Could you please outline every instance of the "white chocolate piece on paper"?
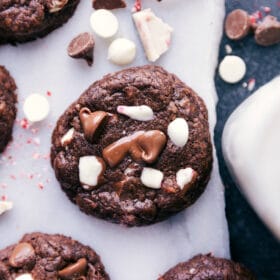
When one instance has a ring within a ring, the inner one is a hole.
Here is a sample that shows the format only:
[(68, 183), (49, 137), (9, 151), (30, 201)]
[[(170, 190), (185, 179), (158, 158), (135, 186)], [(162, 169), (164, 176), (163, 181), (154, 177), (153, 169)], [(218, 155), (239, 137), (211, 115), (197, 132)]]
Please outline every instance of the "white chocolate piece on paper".
[(35, 93), (30, 95), (25, 99), (23, 107), (23, 111), (27, 119), (32, 122), (38, 122), (43, 120), (48, 116), (50, 109), (50, 107), (48, 99), (44, 96), (40, 94)]
[(0, 215), (6, 212), (7, 211), (12, 209), (13, 207), (13, 203), (9, 201), (0, 201)]
[(99, 36), (103, 38), (110, 38), (114, 36), (117, 32), (119, 27), (119, 23), (117, 18), (111, 11), (103, 9), (100, 9), (93, 12), (90, 18), (90, 24), (93, 31)]
[(15, 278), (15, 280), (34, 280), (31, 274), (27, 273), (20, 275)]
[(86, 186), (90, 186), (90, 187), (99, 185), (98, 184), (98, 179), (101, 174), (103, 170), (103, 166), (96, 156), (84, 156), (79, 159), (79, 178), (80, 182), (85, 186), (82, 187), (86, 188)]
[(162, 172), (156, 169), (144, 167), (140, 179), (141, 181), (146, 187), (154, 189), (159, 189), (161, 188), (161, 184), (164, 176)]
[(179, 187), (183, 190), (185, 186), (191, 182), (193, 178), (194, 172), (194, 170), (192, 168), (188, 167), (184, 169), (180, 169), (176, 174), (176, 181)]
[(76, 129), (72, 128), (70, 129), (62, 136), (61, 141), (62, 146), (66, 146), (72, 141), (74, 134), (75, 130)]
[(182, 147), (187, 143), (189, 135), (189, 128), (188, 124), (186, 120), (182, 118), (177, 118), (171, 122), (168, 126), (168, 130), (167, 131), (168, 135), (173, 143), (176, 145), (180, 147)]
[(141, 40), (147, 57), (149, 61), (154, 62), (164, 53), (168, 50), (171, 42), (171, 34), (173, 30), (169, 25), (163, 22), (163, 20), (158, 17), (153, 13), (151, 9), (146, 9), (139, 12), (133, 14), (133, 18)]
[(219, 66), (219, 74), (220, 76), (225, 82), (234, 84), (242, 80), (246, 73), (246, 65), (243, 59), (237, 56), (233, 55), (228, 55), (224, 57)]
[(279, 170), (280, 166), (280, 127), (279, 123), (280, 117), (280, 76), (279, 76), (259, 89), (244, 101), (231, 115), (226, 123), (223, 134), (222, 141), (223, 153), (227, 164), (232, 174), (241, 190), (262, 220), (271, 230), (280, 241), (280, 174)]
[(153, 111), (149, 106), (143, 105), (139, 105), (141, 106), (118, 106), (117, 108), (117, 112), (121, 114), (125, 115), (131, 118), (132, 119), (140, 121), (148, 121), (153, 119), (154, 115)]
[(128, 39), (124, 38), (118, 38), (113, 41), (110, 45), (108, 51), (108, 60), (115, 64), (120, 66), (129, 64), (133, 62), (135, 58), (136, 54), (136, 46), (134, 42)]

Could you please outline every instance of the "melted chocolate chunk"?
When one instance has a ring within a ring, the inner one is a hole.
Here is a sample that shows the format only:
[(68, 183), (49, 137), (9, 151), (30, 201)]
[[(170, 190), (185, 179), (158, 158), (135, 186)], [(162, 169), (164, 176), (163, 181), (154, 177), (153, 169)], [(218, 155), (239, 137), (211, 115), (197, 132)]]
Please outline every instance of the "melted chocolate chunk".
[(94, 9), (107, 9), (109, 10), (121, 8), (125, 8), (126, 6), (126, 5), (125, 1), (121, 0), (93, 0), (93, 5)]

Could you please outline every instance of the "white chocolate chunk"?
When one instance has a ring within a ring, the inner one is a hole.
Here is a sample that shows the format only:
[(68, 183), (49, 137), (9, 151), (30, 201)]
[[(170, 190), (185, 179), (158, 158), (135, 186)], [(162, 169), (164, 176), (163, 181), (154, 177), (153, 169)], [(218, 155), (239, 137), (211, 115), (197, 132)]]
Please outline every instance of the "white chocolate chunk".
[(220, 76), (225, 82), (230, 83), (236, 83), (240, 81), (245, 76), (246, 72), (246, 65), (243, 59), (237, 56), (233, 55), (227, 55), (221, 62), (219, 66), (219, 74)]
[(27, 273), (21, 275), (16, 277), (15, 280), (34, 280), (31, 274)]
[(280, 128), (279, 124), (280, 114), (280, 76), (260, 88), (243, 102), (231, 115), (227, 121), (223, 133), (222, 140), (223, 154), (229, 169), (241, 190), (265, 224), (269, 227), (276, 237), (280, 240), (280, 177), (279, 173), (280, 159)]
[(58, 12), (59, 11), (63, 9), (64, 7), (68, 2), (68, 0), (52, 0), (50, 6), (49, 12), (52, 13)]
[(155, 189), (160, 189), (161, 187), (161, 185), (164, 175), (162, 172), (156, 169), (144, 167), (140, 179), (143, 184), (147, 187)]
[(98, 179), (101, 174), (103, 170), (103, 167), (101, 163), (96, 156), (84, 156), (79, 159), (79, 178), (81, 183), (87, 186), (97, 186), (98, 182)]
[(98, 11), (93, 12), (90, 18), (90, 21), (91, 27), (95, 33), (99, 36), (103, 38), (109, 38), (114, 36), (117, 32), (119, 27), (119, 23), (118, 20), (115, 15), (111, 12), (107, 10), (103, 9), (96, 10)]
[(123, 114), (135, 120), (142, 121), (147, 121), (152, 120), (154, 116), (153, 111), (150, 107), (145, 105), (140, 105), (142, 106), (118, 106), (117, 108), (117, 112), (121, 114)]
[(61, 141), (61, 145), (64, 146), (68, 145), (72, 140), (74, 135), (75, 130), (76, 129), (72, 128), (70, 129), (62, 136)]
[(28, 96), (25, 101), (23, 106), (23, 110), (26, 117), (29, 121), (34, 122), (38, 122), (44, 120), (48, 115), (50, 110), (50, 106), (48, 101), (46, 97), (40, 94), (35, 93)]
[(189, 184), (192, 181), (194, 173), (193, 169), (189, 167), (188, 167), (184, 169), (180, 169), (176, 174), (176, 181), (178, 185), (181, 189), (184, 189), (185, 185)]
[(9, 210), (13, 208), (13, 203), (9, 201), (0, 201), (0, 215)]
[(108, 51), (108, 60), (117, 65), (126, 65), (132, 63), (135, 58), (136, 54), (136, 46), (134, 42), (125, 38), (118, 38), (113, 41), (110, 45)]
[(186, 120), (182, 118), (177, 118), (171, 122), (168, 126), (168, 131), (167, 129), (168, 135), (173, 143), (178, 146), (181, 147), (182, 147), (187, 143), (189, 135), (189, 129), (188, 124)]
[(151, 9), (146, 9), (139, 12), (133, 14), (133, 18), (145, 51), (147, 57), (149, 61), (154, 62), (164, 53), (168, 50), (171, 40), (171, 34), (173, 30), (169, 25), (165, 23), (153, 13)]

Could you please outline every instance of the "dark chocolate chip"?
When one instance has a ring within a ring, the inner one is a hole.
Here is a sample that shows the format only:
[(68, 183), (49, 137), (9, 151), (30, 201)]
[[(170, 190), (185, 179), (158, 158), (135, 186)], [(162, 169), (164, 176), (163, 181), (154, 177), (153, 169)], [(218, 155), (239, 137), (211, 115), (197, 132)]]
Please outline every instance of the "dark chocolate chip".
[(276, 44), (280, 42), (280, 23), (277, 19), (277, 18), (270, 15), (269, 15), (265, 17), (261, 23), (259, 23), (255, 31), (255, 37), (256, 43), (262, 46), (270, 46)]
[(125, 1), (121, 0), (93, 0), (93, 5), (94, 9), (107, 9), (109, 10), (121, 8), (125, 8), (126, 6), (126, 5)]
[(35, 257), (35, 252), (33, 248), (29, 243), (23, 242), (24, 243), (19, 243), (14, 249), (9, 259), (9, 264), (13, 267), (20, 268), (25, 266), (32, 262), (34, 262), (33, 261)]
[(240, 9), (237, 9), (228, 14), (228, 15), (225, 22), (225, 30), (226, 34), (230, 39), (235, 40), (239, 40), (243, 38), (248, 35), (249, 32), (251, 27), (249, 14), (245, 11)]
[(73, 58), (81, 58), (86, 60), (90, 67), (93, 63), (93, 58), (94, 58), (93, 54), (95, 42), (92, 34), (85, 32), (87, 33), (82, 33), (80, 34), (71, 41), (68, 47), (68, 55)]

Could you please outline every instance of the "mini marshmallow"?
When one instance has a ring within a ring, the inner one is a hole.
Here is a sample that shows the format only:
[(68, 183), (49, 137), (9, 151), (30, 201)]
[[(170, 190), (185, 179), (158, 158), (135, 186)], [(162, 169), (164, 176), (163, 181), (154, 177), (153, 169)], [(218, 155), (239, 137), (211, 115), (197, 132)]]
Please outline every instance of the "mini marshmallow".
[(118, 38), (113, 41), (110, 45), (108, 51), (108, 60), (117, 65), (126, 65), (132, 63), (135, 58), (136, 54), (136, 46), (134, 42), (125, 38)]
[(220, 76), (225, 82), (230, 83), (236, 83), (240, 81), (245, 76), (246, 72), (246, 65), (243, 59), (237, 56), (233, 55), (228, 55), (224, 57), (219, 66), (219, 74)]
[(170, 45), (171, 39), (171, 34), (173, 30), (169, 25), (165, 23), (153, 13), (151, 9), (146, 9), (139, 12), (133, 14), (133, 18), (145, 51), (147, 57), (149, 61), (154, 62), (164, 53), (168, 50)]
[(156, 169), (144, 167), (140, 179), (143, 184), (147, 187), (155, 189), (160, 189), (161, 187), (161, 185), (164, 175), (162, 172)]
[(15, 280), (34, 280), (31, 274), (27, 273), (21, 275), (16, 277)]
[(152, 120), (154, 116), (153, 111), (150, 107), (145, 105), (140, 105), (142, 106), (118, 106), (117, 108), (117, 112), (121, 114), (125, 115), (135, 120), (142, 121), (147, 121)]
[(61, 139), (61, 145), (64, 146), (68, 145), (72, 140), (74, 135), (75, 130), (73, 129), (75, 128), (72, 128), (70, 129), (65, 133)]
[(103, 38), (108, 38), (112, 37), (117, 33), (119, 26), (118, 20), (115, 15), (111, 12), (107, 10), (103, 9), (96, 10), (98, 11), (93, 12), (90, 18), (90, 23), (93, 30), (97, 35)]
[(28, 120), (32, 122), (38, 122), (44, 120), (48, 115), (50, 110), (50, 106), (48, 101), (46, 97), (40, 94), (30, 94), (26, 99), (23, 106), (23, 111)]
[(192, 180), (194, 172), (192, 168), (188, 167), (189, 168), (181, 169), (176, 173), (176, 179), (178, 186), (182, 189), (183, 189), (185, 185), (189, 184)]
[(186, 120), (182, 118), (177, 118), (171, 122), (168, 126), (168, 130), (167, 131), (168, 135), (173, 143), (178, 146), (181, 147), (182, 147), (187, 143), (189, 135), (189, 129), (188, 124)]
[(96, 156), (84, 156), (79, 159), (79, 178), (81, 183), (87, 186), (97, 186), (98, 182), (98, 179), (101, 174), (103, 170), (103, 166)]
[(13, 208), (13, 203), (9, 201), (0, 201), (0, 215), (9, 210)]

